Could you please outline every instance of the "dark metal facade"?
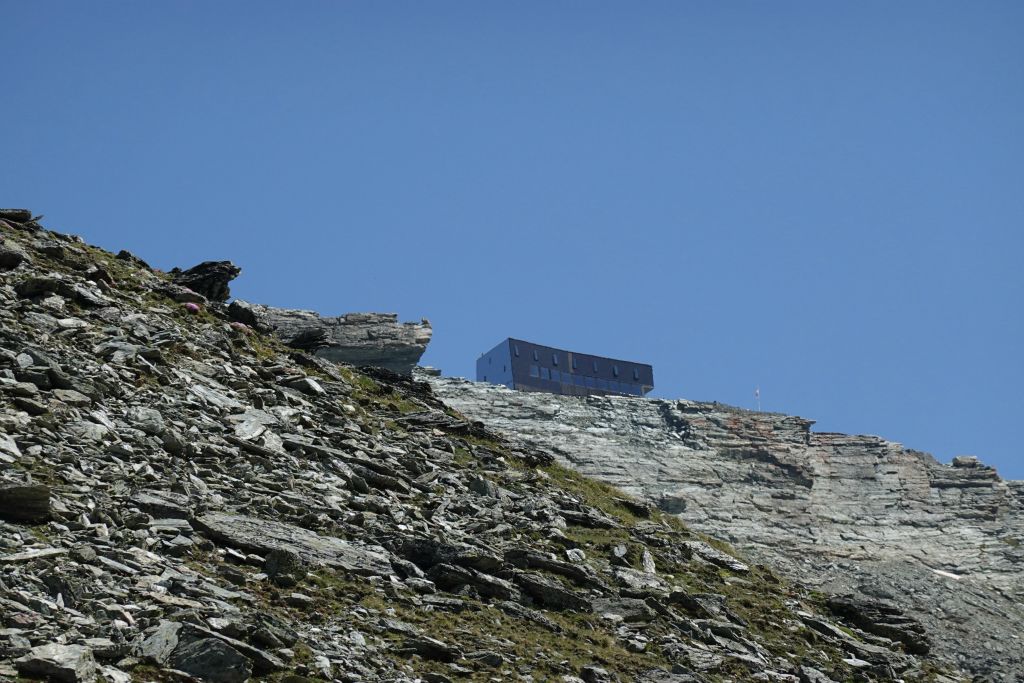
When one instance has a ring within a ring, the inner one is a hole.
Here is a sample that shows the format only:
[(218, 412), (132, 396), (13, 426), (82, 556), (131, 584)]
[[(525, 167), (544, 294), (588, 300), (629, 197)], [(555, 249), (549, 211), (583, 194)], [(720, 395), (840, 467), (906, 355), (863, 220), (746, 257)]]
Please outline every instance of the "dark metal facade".
[(651, 365), (568, 351), (512, 338), (507, 338), (477, 360), (477, 381), (484, 381), (523, 391), (534, 391), (570, 395), (626, 395), (643, 396), (653, 389), (653, 369)]

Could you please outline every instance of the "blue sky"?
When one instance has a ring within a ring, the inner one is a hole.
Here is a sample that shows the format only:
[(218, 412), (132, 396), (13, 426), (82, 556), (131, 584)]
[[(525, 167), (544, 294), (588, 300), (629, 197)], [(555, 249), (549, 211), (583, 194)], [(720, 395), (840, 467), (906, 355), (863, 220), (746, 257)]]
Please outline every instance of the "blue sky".
[(1024, 274), (1024, 4), (1017, 2), (532, 2), (510, 3), (445, 2), (3, 2), (0, 204), (43, 212), (47, 225), (111, 249), (127, 248), (162, 268), (228, 258), (244, 268), (232, 291), (245, 300), (337, 313), (378, 309), (431, 320), (436, 334), (424, 360), (451, 374), (470, 375), (476, 356), (507, 336), (654, 364), (658, 396), (716, 400), (752, 408), (760, 385), (763, 407), (816, 419), (820, 430), (878, 434), (945, 459), (975, 453), (1009, 477), (1024, 478), (1019, 429), (1024, 408)]

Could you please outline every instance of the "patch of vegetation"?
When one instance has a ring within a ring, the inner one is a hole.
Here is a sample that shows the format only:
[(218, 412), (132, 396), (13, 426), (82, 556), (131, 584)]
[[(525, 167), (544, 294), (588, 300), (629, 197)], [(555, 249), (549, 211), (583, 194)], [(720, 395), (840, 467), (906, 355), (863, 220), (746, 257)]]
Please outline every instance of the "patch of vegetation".
[(572, 525), (565, 529), (565, 535), (581, 547), (588, 548), (610, 549), (613, 545), (624, 544), (629, 544), (631, 536), (628, 530), (620, 528), (606, 529), (584, 527)]
[(51, 545), (58, 537), (50, 530), (46, 524), (30, 526), (28, 529), (29, 533), (39, 541), (48, 545)]
[(469, 467), (476, 463), (476, 459), (468, 449), (456, 446), (454, 456), (454, 462), (457, 466), (465, 468)]
[(339, 366), (339, 371), (352, 388), (352, 397), (363, 405), (393, 413), (406, 414), (424, 411), (424, 407), (404, 396), (398, 391), (377, 382), (354, 368), (347, 366)]
[[(462, 680), (489, 681), (496, 675), (511, 675), (514, 665), (528, 662), (533, 669), (533, 675), (540, 680), (556, 680), (566, 674), (574, 674), (584, 666), (597, 663), (624, 676), (633, 676), (641, 670), (657, 666), (670, 666), (669, 662), (654, 648), (648, 653), (631, 653), (598, 623), (597, 616), (568, 613), (544, 613), (559, 628), (559, 632), (552, 632), (540, 624), (508, 616), (495, 607), (474, 601), (468, 601), (467, 609), (459, 612), (448, 612), (401, 604), (374, 595), (361, 601), (362, 606), (380, 611), (393, 610), (398, 618), (414, 627), (422, 634), (447, 642), (457, 641), (466, 650), (478, 649), (499, 652), (510, 661), (497, 670), (484, 666)], [(414, 662), (414, 668), (421, 672), (451, 672), (443, 664), (422, 660)], [(393, 639), (399, 644), (405, 637), (396, 634)]]
[(276, 361), (284, 351), (280, 343), (269, 337), (253, 331), (252, 333), (236, 337), (233, 341), (233, 345), (237, 348), (245, 349), (261, 361)]
[(181, 679), (167, 670), (153, 665), (145, 664), (139, 664), (132, 668), (129, 672), (133, 681), (140, 683), (149, 683), (153, 682), (162, 683), (170, 683)]
[(558, 487), (576, 495), (584, 504), (599, 510), (610, 517), (629, 527), (634, 526), (638, 520), (636, 515), (616, 499), (629, 498), (625, 493), (613, 486), (585, 476), (556, 463), (539, 468), (551, 478), (552, 483)]
[[(471, 445), (480, 446), (502, 454), (505, 450), (505, 445), (499, 441), (495, 439), (483, 436), (479, 436), (474, 434), (465, 434), (458, 437)], [(514, 457), (509, 459), (518, 462)]]

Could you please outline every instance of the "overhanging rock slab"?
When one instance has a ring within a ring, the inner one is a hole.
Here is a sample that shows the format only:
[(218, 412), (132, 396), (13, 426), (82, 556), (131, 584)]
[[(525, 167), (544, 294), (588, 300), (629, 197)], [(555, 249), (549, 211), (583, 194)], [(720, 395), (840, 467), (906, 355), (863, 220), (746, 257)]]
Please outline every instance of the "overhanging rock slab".
[(395, 313), (351, 313), (339, 316), (322, 316), (312, 311), (279, 308), (235, 302), (231, 314), (242, 322), (264, 329), (270, 329), (288, 345), (307, 350), (329, 360), (359, 366), (381, 367), (408, 376), (423, 354), (431, 338), (432, 330), (429, 321), (400, 323)]

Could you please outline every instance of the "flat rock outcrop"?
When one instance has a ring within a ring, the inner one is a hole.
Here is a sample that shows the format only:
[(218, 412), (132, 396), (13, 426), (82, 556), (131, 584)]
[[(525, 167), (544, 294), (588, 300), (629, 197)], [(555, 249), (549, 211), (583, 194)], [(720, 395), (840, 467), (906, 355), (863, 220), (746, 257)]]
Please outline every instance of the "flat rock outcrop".
[(432, 335), (432, 329), (428, 320), (424, 319), (419, 322), (399, 323), (397, 313), (351, 313), (339, 316), (322, 316), (312, 311), (278, 308), (260, 305), (246, 304), (246, 317), (251, 315), (253, 324), (271, 329), (282, 341), (291, 346), (309, 351), (324, 359), (359, 366), (380, 367), (399, 374), (408, 375), (424, 353)]
[[(534, 447), (551, 450), (567, 465), (654, 503), (702, 531), (727, 539), (761, 561), (783, 568), (790, 577), (828, 592), (891, 603), (921, 623), (936, 652), (974, 672), (1004, 681), (1016, 680), (1024, 665), (1024, 482), (1005, 481), (974, 457), (960, 457), (945, 466), (927, 454), (878, 437), (812, 432), (812, 420), (780, 414), (752, 412), (715, 403), (615, 397), (578, 398), (512, 391), (498, 386), (424, 375), (440, 398), (472, 419), (479, 420)], [(909, 648), (925, 648), (913, 627), (900, 632), (896, 618), (888, 637), (906, 641)], [(877, 605), (872, 620), (885, 612)]]

